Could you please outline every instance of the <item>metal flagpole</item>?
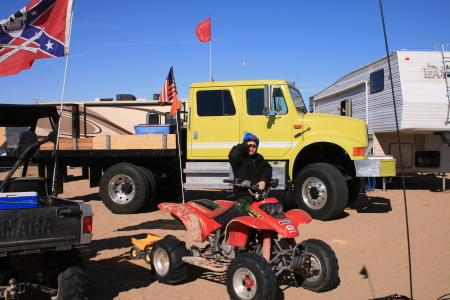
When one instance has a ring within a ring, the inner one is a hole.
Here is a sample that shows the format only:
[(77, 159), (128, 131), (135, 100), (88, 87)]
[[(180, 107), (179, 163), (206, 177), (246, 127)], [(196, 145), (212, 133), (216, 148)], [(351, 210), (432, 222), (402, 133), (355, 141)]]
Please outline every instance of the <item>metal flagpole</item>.
[(58, 175), (57, 171), (58, 159), (57, 152), (59, 148), (60, 128), (61, 128), (63, 107), (65, 91), (67, 73), (69, 57), (70, 41), (71, 32), (72, 26), (72, 22), (74, 9), (73, 8), (75, 0), (69, 0), (68, 7), (70, 6), (70, 14), (69, 19), (70, 17), (69, 28), (69, 33), (66, 37), (67, 50), (66, 50), (66, 58), (64, 74), (61, 103), (60, 108), (59, 120), (59, 124), (57, 133), (56, 146), (54, 152), (53, 151), (54, 159), (53, 179), (52, 186), (52, 195), (56, 197), (58, 193), (57, 190), (57, 181)]
[(178, 110), (177, 109), (176, 120), (177, 134), (178, 150), (179, 162), (180, 170), (180, 174), (182, 193), (182, 202), (184, 205), (185, 201), (184, 188), (183, 176), (182, 161), (180, 137), (181, 131), (179, 120), (180, 115)]
[(212, 32), (211, 19), (209, 15), (210, 21), (210, 80), (211, 82), (213, 78), (212, 71)]

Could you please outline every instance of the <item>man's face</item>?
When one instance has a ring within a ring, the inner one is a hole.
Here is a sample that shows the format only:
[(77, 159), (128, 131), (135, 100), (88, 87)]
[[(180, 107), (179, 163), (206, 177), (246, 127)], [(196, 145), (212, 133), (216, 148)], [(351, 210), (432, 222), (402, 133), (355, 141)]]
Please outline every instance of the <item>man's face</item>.
[(257, 146), (255, 142), (249, 141), (251, 142), (246, 143), (248, 144), (248, 152), (251, 156), (252, 155), (256, 152)]

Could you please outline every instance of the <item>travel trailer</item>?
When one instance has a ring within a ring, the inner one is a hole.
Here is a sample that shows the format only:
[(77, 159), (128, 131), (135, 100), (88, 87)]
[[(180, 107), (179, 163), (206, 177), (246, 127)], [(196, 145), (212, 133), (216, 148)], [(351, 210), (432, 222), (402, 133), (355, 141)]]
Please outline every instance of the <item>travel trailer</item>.
[[(389, 74), (388, 58), (384, 57), (349, 73), (309, 99), (310, 109), (317, 113), (333, 114), (357, 118), (365, 121), (368, 127), (369, 143), (373, 155), (392, 155), (396, 160), (396, 173), (400, 174), (400, 167), (402, 162), (406, 175), (431, 174), (443, 177), (443, 188), (445, 189), (445, 173), (450, 173), (450, 129), (449, 110), (450, 52), (443, 50), (402, 50), (393, 52), (389, 56), (391, 64), (392, 79)], [(391, 84), (393, 84), (397, 114), (397, 118), (400, 135), (400, 143), (403, 161), (400, 160), (399, 148), (396, 130), (396, 124)]]
[[(75, 102), (64, 102), (60, 123), (60, 138), (82, 138), (93, 137), (101, 135), (135, 135), (135, 125), (148, 124), (176, 124), (176, 119), (170, 117), (170, 113), (171, 105), (160, 106), (157, 100), (150, 100), (142, 98), (136, 99), (135, 95), (125, 94), (116, 94), (116, 100), (109, 98), (97, 98), (93, 101)], [(48, 120), (40, 119), (37, 125), (36, 134), (40, 137), (45, 137), (52, 129), (52, 125)], [(60, 110), (60, 103), (39, 102), (38, 105), (47, 105), (56, 106)], [(180, 99), (182, 106), (186, 103), (188, 99)]]

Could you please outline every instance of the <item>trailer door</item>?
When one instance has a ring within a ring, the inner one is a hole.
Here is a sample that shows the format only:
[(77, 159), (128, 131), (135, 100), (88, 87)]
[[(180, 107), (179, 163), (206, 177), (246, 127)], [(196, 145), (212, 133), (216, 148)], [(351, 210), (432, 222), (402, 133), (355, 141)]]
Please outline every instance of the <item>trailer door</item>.
[(190, 121), (188, 135), (188, 158), (197, 159), (207, 158), (208, 159), (219, 159), (228, 160), (228, 154), (232, 147), (239, 142), (239, 112), (236, 103), (236, 88), (224, 87), (216, 87), (213, 89), (195, 89), (191, 90), (191, 99), (196, 102), (193, 104), (193, 108), (190, 114)]

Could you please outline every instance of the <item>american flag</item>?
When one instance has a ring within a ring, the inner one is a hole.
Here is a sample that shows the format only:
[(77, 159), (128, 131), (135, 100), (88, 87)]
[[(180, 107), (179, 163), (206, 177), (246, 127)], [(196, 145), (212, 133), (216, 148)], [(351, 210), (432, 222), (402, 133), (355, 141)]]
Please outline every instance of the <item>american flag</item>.
[(163, 106), (167, 104), (173, 100), (175, 98), (177, 98), (177, 94), (178, 94), (174, 77), (173, 71), (173, 67), (171, 67), (169, 73), (165, 82), (160, 96), (158, 101), (161, 106)]
[(34, 60), (42, 58), (59, 57), (67, 54), (69, 35), (69, 28), (70, 16), (72, 8), (72, 0), (32, 0), (28, 5), (10, 16), (0, 21), (0, 76), (12, 75), (18, 73), (22, 70), (29, 69), (32, 65)]

